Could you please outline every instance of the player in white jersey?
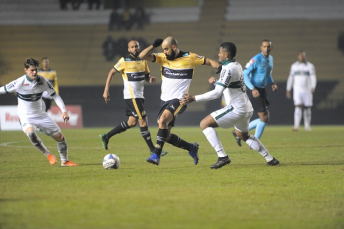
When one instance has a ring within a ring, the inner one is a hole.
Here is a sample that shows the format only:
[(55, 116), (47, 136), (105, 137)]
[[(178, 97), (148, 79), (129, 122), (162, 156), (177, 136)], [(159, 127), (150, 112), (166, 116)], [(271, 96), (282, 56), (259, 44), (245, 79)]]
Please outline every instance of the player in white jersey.
[(188, 94), (183, 97), (180, 102), (185, 105), (194, 101), (199, 102), (213, 100), (219, 98), (222, 94), (226, 99), (226, 106), (214, 112), (207, 116), (201, 121), (200, 126), (207, 139), (218, 155), (218, 161), (209, 168), (213, 169), (217, 169), (230, 163), (231, 161), (224, 149), (216, 131), (214, 128), (220, 127), (223, 128), (230, 128), (234, 126), (237, 136), (248, 144), (253, 149), (260, 153), (267, 160), (267, 165), (272, 166), (278, 165), (279, 161), (271, 156), (259, 139), (253, 136), (248, 133), (249, 123), (251, 117), (253, 113), (252, 105), (245, 91), (246, 87), (244, 81), (242, 66), (233, 58), (236, 56), (236, 47), (234, 43), (230, 42), (225, 42), (220, 45), (218, 56), (222, 66), (219, 80), (216, 82), (215, 89), (200, 95), (193, 96)]
[(32, 58), (28, 58), (24, 64), (24, 70), (26, 74), (0, 88), (0, 94), (13, 92), (17, 92), (18, 102), (18, 115), (22, 129), (28, 137), (33, 145), (47, 157), (51, 165), (54, 165), (57, 161), (55, 157), (46, 147), (36, 133), (36, 128), (38, 128), (57, 142), (57, 148), (59, 152), (61, 160), (61, 166), (76, 166), (78, 165), (68, 160), (68, 149), (66, 140), (59, 127), (46, 113), (44, 104), (42, 100), (42, 94), (46, 91), (51, 96), (62, 111), (62, 117), (65, 123), (69, 120), (69, 117), (63, 101), (59, 95), (55, 91), (51, 83), (43, 77), (38, 75), (38, 68), (39, 62)]
[(292, 97), (290, 92), (293, 88), (293, 98), (295, 107), (294, 116), (294, 124), (293, 131), (297, 131), (299, 129), (302, 116), (302, 110), (303, 108), (304, 126), (306, 131), (310, 131), (311, 129), (310, 125), (311, 121), (311, 108), (313, 105), (313, 94), (315, 90), (317, 81), (316, 78), (315, 69), (314, 65), (306, 60), (306, 53), (301, 50), (298, 54), (298, 61), (297, 61), (291, 65), (290, 73), (288, 78), (286, 90), (286, 96), (289, 100)]

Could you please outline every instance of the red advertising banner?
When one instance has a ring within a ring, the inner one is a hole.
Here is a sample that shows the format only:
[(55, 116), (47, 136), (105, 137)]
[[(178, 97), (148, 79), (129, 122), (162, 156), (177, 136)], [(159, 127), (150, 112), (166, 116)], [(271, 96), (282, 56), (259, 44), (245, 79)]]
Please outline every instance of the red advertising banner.
[(64, 129), (77, 128), (83, 128), (83, 126), (82, 109), (80, 105), (66, 105), (66, 107), (69, 117), (69, 121), (65, 125), (62, 118), (62, 113), (58, 106), (51, 106), (51, 109), (48, 110), (48, 115), (58, 124), (60, 128)]

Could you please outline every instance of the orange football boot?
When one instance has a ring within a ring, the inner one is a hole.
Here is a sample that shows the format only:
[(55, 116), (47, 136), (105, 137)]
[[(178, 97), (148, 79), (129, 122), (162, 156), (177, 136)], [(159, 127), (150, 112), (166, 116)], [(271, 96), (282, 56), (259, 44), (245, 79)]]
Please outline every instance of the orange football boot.
[(47, 157), (49, 161), (50, 164), (53, 165), (54, 165), (57, 161), (54, 155), (52, 154), (48, 154)]
[(78, 164), (74, 163), (69, 160), (67, 162), (63, 163), (61, 161), (61, 166), (78, 166)]

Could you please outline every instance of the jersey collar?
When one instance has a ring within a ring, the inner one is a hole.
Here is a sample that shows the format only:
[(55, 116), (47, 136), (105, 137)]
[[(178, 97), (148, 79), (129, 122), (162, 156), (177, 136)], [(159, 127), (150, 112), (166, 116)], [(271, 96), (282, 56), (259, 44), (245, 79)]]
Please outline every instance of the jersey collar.
[[(41, 81), (41, 77), (38, 75), (37, 74), (36, 81), (39, 82)], [(30, 82), (33, 82), (33, 80), (32, 80), (26, 75), (25, 75), (27, 80)]]
[(220, 63), (225, 66), (226, 65), (232, 62), (235, 62), (235, 59), (230, 59), (232, 60), (225, 60)]
[(142, 60), (138, 57), (136, 58), (135, 56), (130, 53), (129, 52), (128, 58), (131, 60), (137, 61), (138, 60)]

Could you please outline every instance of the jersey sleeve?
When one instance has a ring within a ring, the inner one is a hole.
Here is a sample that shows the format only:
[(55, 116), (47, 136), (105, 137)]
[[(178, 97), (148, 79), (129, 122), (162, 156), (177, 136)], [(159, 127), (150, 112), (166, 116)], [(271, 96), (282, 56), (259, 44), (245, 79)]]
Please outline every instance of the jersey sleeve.
[(59, 90), (58, 83), (57, 74), (55, 70), (54, 79), (54, 88), (57, 94), (59, 94)]
[(292, 64), (289, 75), (287, 82), (286, 90), (288, 91), (292, 91), (291, 90), (293, 86), (294, 76), (294, 69)]
[(5, 85), (4, 88), (5, 92), (8, 93), (17, 92), (17, 91), (20, 87), (22, 84), (23, 78), (21, 78), (23, 77), (19, 78)]
[(274, 81), (272, 77), (273, 65), (273, 57), (271, 56), (269, 56), (270, 66), (271, 64), (271, 70), (269, 74), (268, 81), (271, 85), (272, 83), (273, 85)]
[(125, 62), (123, 57), (114, 65), (114, 69), (119, 72), (120, 72), (124, 71), (125, 67)]
[(251, 81), (251, 74), (254, 69), (256, 69), (256, 61), (253, 57), (246, 65), (244, 70), (243, 72), (244, 76), (244, 80), (247, 87), (251, 90), (255, 89), (254, 88), (254, 86)]
[(192, 59), (192, 63), (196, 66), (197, 65), (204, 65), (205, 63), (206, 58), (203, 56), (198, 55), (194, 53), (190, 53)]
[(153, 53), (154, 59), (156, 60), (152, 61), (158, 63), (162, 65), (162, 62), (164, 54), (162, 53)]
[(313, 64), (311, 64), (310, 71), (311, 87), (313, 89), (317, 88), (316, 87), (317, 82), (315, 68)]
[(42, 78), (45, 82), (45, 83), (47, 86), (46, 91), (48, 94), (49, 95), (53, 97), (53, 96), (57, 94), (53, 86), (48, 80), (43, 77)]
[(230, 70), (231, 69), (226, 68), (222, 68), (220, 75), (220, 77), (216, 84), (217, 85), (219, 85), (225, 88), (227, 88), (229, 85), (232, 74)]

